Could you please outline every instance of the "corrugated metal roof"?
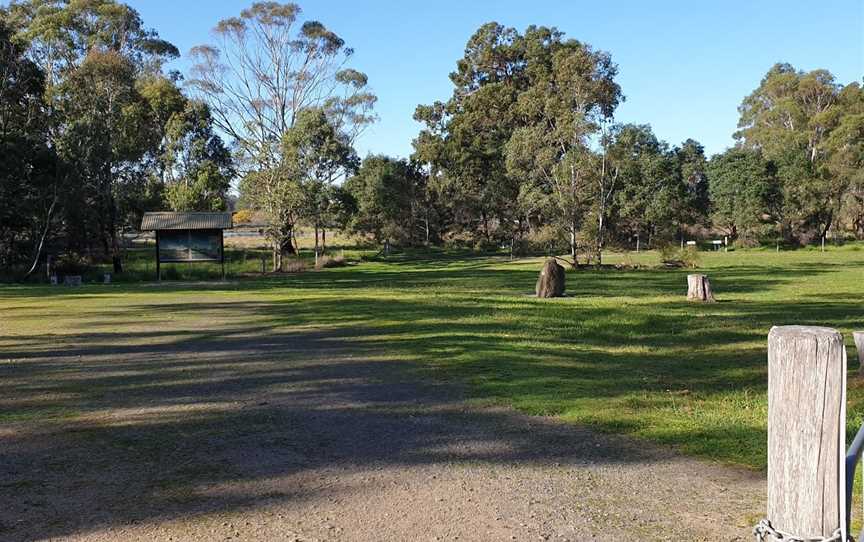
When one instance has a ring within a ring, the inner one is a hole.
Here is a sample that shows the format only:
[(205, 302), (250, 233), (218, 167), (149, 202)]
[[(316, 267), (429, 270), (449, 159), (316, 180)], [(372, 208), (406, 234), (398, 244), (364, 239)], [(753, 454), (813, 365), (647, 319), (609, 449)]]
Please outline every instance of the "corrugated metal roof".
[(201, 212), (153, 212), (144, 214), (141, 226), (141, 231), (168, 230), (191, 230), (214, 229), (233, 229), (232, 217), (231, 213)]

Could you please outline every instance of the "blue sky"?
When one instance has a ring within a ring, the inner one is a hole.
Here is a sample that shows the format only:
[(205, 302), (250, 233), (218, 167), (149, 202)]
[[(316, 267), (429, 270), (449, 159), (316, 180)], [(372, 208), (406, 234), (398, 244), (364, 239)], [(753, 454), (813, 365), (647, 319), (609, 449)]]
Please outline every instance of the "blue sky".
[[(483, 22), (496, 21), (521, 30), (531, 24), (555, 26), (570, 36), (610, 52), (620, 69), (619, 80), (627, 99), (615, 114), (619, 122), (650, 123), (659, 137), (675, 144), (691, 136), (704, 144), (709, 155), (730, 146), (738, 118), (737, 107), (775, 61), (786, 61), (803, 70), (827, 68), (843, 83), (860, 80), (864, 74), (864, 0), (824, 0), (816, 3), (799, 1), (659, 0), (654, 1), (444, 0), (417, 2), (410, 0), (300, 0), (305, 19), (317, 19), (337, 33), (356, 51), (352, 66), (368, 74), (370, 83), (379, 98), (379, 121), (357, 144), (362, 156), (370, 152), (404, 156), (411, 154), (411, 142), (420, 128), (411, 118), (417, 104), (448, 99), (452, 89), (448, 78), (469, 37)], [(126, 0), (142, 14), (145, 23), (178, 46), (184, 54), (195, 45), (208, 41), (210, 30), (220, 18), (235, 15), (252, 0)], [(182, 58), (177, 67), (186, 67)]]

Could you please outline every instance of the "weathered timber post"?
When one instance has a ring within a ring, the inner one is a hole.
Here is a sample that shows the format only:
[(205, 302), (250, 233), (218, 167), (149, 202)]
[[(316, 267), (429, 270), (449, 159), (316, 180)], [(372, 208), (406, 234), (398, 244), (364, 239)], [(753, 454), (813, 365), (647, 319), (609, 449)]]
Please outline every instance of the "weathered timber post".
[(783, 326), (770, 329), (768, 342), (768, 486), (767, 522), (759, 523), (765, 540), (820, 539), (840, 540), (839, 533), (845, 533), (845, 393), (846, 353), (842, 335), (831, 328), (800, 326)]
[(853, 332), (853, 336), (856, 347), (857, 352), (857, 356), (859, 363), (859, 376), (864, 377), (864, 331), (857, 331)]
[(700, 274), (693, 274), (687, 276), (688, 284), (688, 290), (687, 299), (691, 301), (712, 302), (716, 301), (714, 297), (708, 277)]

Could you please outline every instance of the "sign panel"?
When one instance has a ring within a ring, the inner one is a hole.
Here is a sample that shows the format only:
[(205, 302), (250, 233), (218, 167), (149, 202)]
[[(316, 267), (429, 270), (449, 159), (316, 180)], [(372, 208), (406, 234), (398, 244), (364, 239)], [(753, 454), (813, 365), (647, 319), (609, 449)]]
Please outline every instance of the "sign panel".
[(168, 231), (159, 231), (159, 252), (158, 257), (160, 262), (195, 262), (220, 261), (222, 248), (220, 230), (196, 230)]

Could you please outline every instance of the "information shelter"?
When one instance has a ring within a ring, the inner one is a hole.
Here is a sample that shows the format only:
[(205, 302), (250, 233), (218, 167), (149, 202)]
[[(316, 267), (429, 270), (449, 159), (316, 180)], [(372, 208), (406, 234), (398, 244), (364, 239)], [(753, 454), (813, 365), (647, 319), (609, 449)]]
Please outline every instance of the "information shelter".
[(182, 263), (217, 262), (221, 264), (223, 280), (225, 276), (224, 253), (224, 230), (233, 228), (231, 213), (205, 212), (153, 212), (144, 214), (141, 227), (141, 231), (154, 231), (156, 238), (156, 270), (157, 280), (161, 280), (161, 263)]

